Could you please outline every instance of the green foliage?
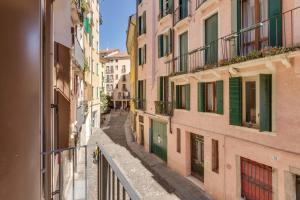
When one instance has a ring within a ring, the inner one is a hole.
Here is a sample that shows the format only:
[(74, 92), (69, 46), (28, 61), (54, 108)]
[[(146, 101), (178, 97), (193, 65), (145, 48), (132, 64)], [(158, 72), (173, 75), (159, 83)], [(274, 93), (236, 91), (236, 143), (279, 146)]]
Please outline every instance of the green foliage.
[(107, 110), (111, 102), (111, 97), (103, 93), (101, 93), (100, 96), (100, 109), (101, 113), (105, 113)]

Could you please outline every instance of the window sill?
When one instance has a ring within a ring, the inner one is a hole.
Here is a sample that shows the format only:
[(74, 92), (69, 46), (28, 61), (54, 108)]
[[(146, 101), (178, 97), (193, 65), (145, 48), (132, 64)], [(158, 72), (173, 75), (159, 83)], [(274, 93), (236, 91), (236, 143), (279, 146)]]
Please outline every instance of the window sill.
[(181, 111), (190, 112), (190, 110), (187, 110), (183, 108), (182, 109), (180, 108), (175, 108), (174, 111)]
[(242, 126), (229, 125), (232, 127), (238, 130), (244, 131), (249, 133), (253, 133), (263, 135), (273, 136), (277, 136), (278, 135), (274, 132), (265, 132), (267, 131), (262, 132), (258, 129), (254, 128), (250, 128)]
[(197, 112), (203, 115), (210, 116), (220, 117), (224, 115), (222, 114), (220, 114), (212, 112), (199, 112), (199, 111)]

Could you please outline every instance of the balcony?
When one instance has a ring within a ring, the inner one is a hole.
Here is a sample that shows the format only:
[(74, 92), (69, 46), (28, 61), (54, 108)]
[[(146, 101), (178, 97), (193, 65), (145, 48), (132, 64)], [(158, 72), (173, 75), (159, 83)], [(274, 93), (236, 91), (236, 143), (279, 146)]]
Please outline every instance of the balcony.
[(161, 10), (158, 16), (158, 21), (159, 21), (166, 16), (170, 14), (172, 14), (172, 9), (170, 8), (165, 8), (167, 9), (163, 9), (162, 12)]
[(47, 180), (45, 174), (51, 172), (50, 178), (51, 182), (51, 188), (49, 185), (49, 195), (46, 199), (92, 199), (103, 200), (118, 199), (123, 200), (130, 199), (134, 200), (143, 199), (156, 199), (158, 195), (163, 199), (178, 199), (175, 195), (164, 190), (153, 178), (152, 174), (143, 166), (141, 162), (131, 155), (129, 151), (114, 142), (101, 130), (97, 128), (89, 141), (90, 145), (79, 146), (62, 149), (56, 149), (42, 154), (45, 158), (49, 157), (51, 160), (51, 165), (46, 165), (40, 171), (43, 181)]
[(145, 111), (146, 109), (146, 100), (139, 100), (139, 99), (135, 101), (135, 105), (137, 110), (140, 110)]
[(300, 50), (300, 38), (295, 36), (296, 34), (295, 30), (300, 26), (294, 22), (295, 16), (300, 16), (300, 7), (296, 8), (282, 13), (282, 14), (260, 22), (247, 28), (244, 28), (237, 32), (224, 36), (201, 47), (193, 50), (186, 54), (178, 56), (173, 59), (166, 62), (166, 68), (168, 75), (172, 76), (203, 71), (220, 67), (226, 66), (251, 60), (286, 53), (290, 51), (295, 51)]
[(77, 38), (75, 38), (74, 45), (74, 54), (73, 52), (75, 64), (81, 68), (81, 70), (84, 70), (84, 56), (83, 49), (81, 47), (79, 42)]
[(196, 0), (196, 9), (198, 9), (201, 5), (207, 1), (208, 0)]
[(114, 70), (112, 69), (104, 71), (107, 73), (105, 74), (113, 74), (114, 72)]
[(81, 3), (82, 4), (81, 0), (72, 0), (71, 9), (71, 17), (74, 24), (81, 24), (83, 21), (83, 11), (82, 7)]
[(173, 114), (173, 106), (172, 102), (164, 101), (155, 101), (155, 113), (161, 115), (168, 116), (172, 116)]

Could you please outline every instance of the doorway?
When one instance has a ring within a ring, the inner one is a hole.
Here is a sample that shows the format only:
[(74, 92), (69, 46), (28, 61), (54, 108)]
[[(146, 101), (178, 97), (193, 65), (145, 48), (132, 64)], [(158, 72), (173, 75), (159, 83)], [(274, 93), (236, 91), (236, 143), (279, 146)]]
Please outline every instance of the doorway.
[(191, 174), (202, 182), (204, 182), (204, 137), (202, 136), (191, 133)]

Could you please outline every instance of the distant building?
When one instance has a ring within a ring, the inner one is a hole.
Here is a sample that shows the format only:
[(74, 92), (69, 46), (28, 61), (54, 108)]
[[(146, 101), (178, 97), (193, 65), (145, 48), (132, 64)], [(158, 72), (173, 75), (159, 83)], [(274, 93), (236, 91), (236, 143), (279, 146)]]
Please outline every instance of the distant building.
[(122, 53), (118, 50), (101, 50), (99, 53), (101, 58), (105, 58), (107, 62), (102, 64), (104, 68), (103, 70), (104, 82), (103, 87), (104, 85), (104, 93), (109, 96), (110, 96), (112, 101), (113, 105), (112, 105), (114, 109), (126, 109), (130, 108), (131, 91), (130, 82), (130, 61), (128, 53)]

